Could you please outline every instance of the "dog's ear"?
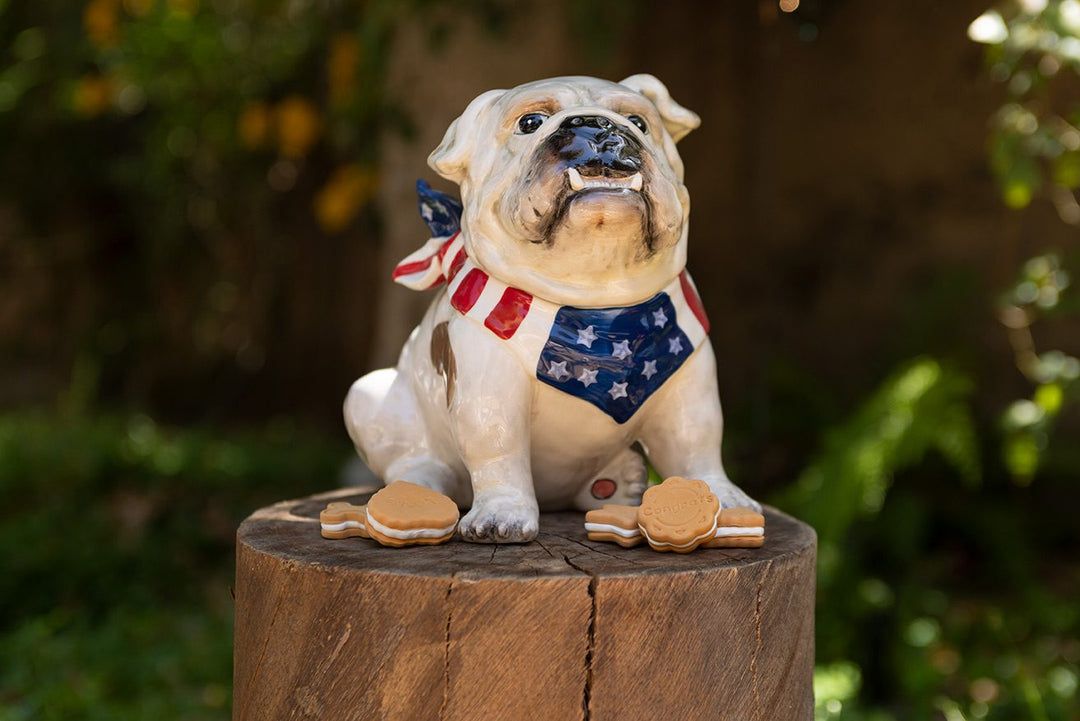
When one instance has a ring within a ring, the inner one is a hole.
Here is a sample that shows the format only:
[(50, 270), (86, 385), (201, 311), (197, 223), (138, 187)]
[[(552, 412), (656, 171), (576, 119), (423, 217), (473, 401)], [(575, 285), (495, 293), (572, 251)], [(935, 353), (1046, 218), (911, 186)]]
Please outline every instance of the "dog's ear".
[(479, 122), (489, 107), (507, 91), (503, 90), (491, 90), (482, 94), (469, 103), (462, 115), (453, 121), (447, 130), (440, 144), (428, 157), (428, 165), (443, 177), (460, 185), (465, 176), (473, 150), (473, 144), (477, 141), (476, 128)]
[(653, 75), (647, 74), (636, 74), (626, 78), (618, 83), (634, 90), (649, 99), (656, 107), (668, 132), (676, 143), (700, 125), (700, 119), (697, 114), (681, 106), (672, 99), (665, 85)]

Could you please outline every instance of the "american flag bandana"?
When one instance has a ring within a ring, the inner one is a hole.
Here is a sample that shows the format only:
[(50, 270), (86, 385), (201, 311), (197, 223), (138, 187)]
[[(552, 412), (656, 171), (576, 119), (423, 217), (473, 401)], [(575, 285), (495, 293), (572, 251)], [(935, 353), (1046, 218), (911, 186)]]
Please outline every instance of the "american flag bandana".
[(672, 376), (706, 338), (710, 326), (694, 284), (685, 270), (666, 288), (647, 301), (633, 306), (605, 308), (581, 308), (554, 304), (494, 279), (468, 259), (460, 233), (461, 205), (456, 199), (434, 190), (422, 179), (417, 185), (421, 215), (434, 235), (422, 248), (405, 258), (393, 272), (393, 280), (420, 291), (446, 283), (451, 307), (505, 340), (528, 370), (542, 382), (594, 405), (619, 423), (624, 423)]

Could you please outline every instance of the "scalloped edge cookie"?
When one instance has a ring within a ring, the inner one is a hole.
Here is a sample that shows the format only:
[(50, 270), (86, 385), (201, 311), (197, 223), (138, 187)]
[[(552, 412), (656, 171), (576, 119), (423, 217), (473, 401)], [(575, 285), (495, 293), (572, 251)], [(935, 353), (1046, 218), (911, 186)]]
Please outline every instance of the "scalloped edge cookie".
[(449, 497), (423, 486), (400, 480), (389, 484), (377, 492), (370, 498), (366, 507), (365, 526), (371, 538), (385, 546), (400, 547), (411, 545), (432, 545), (445, 542), (454, 535), (460, 515), (456, 504)]
[(721, 507), (718, 499), (704, 481), (672, 477), (645, 491), (638, 513), (638, 525), (650, 547), (658, 551), (690, 552), (705, 542), (714, 538)]

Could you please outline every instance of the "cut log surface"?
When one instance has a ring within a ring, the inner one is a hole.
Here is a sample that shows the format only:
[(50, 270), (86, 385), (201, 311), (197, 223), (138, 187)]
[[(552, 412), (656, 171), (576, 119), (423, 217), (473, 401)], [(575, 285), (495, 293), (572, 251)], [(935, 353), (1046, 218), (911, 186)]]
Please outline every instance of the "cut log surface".
[(525, 545), (480, 545), (454, 540), (439, 546), (386, 548), (364, 538), (322, 539), (318, 515), (329, 501), (366, 502), (371, 490), (345, 489), (263, 508), (244, 521), (238, 530), (233, 721), (292, 719), (439, 719), (544, 720), (723, 719), (733, 721), (808, 721), (814, 717), (812, 693), (815, 535), (809, 527), (773, 509), (766, 509), (766, 543), (759, 549), (701, 549), (689, 554), (657, 553), (644, 546), (628, 549), (587, 540), (581, 512), (542, 514), (538, 540)]

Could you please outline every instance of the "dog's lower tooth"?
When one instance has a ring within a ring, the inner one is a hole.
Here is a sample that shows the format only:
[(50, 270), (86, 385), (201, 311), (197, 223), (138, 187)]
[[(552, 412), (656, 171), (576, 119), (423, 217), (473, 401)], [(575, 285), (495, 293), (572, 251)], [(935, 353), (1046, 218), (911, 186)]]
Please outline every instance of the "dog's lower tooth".
[(631, 179), (630, 184), (630, 188), (635, 191), (640, 191), (643, 186), (643, 179), (641, 173), (636, 173)]
[(571, 189), (576, 190), (580, 190), (585, 187), (585, 183), (579, 172), (574, 168), (568, 168), (567, 173), (569, 180)]

